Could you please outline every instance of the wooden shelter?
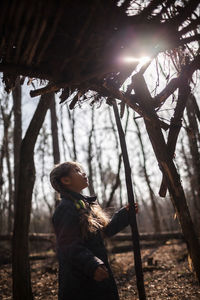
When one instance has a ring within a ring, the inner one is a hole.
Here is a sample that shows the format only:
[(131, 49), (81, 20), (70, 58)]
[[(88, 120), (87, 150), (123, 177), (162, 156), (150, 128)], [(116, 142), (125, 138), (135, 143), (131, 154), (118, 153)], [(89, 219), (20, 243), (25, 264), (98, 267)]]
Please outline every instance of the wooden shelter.
[[(120, 59), (125, 55), (133, 55), (137, 56), (143, 54), (153, 56), (160, 52), (188, 43), (199, 38), (199, 34), (187, 36), (188, 33), (199, 25), (199, 18), (191, 19), (183, 29), (182, 26), (197, 8), (199, 1), (195, 0), (184, 2), (182, 7), (177, 5), (174, 0), (162, 1), (158, 0), (141, 2), (140, 11), (136, 10), (134, 1), (123, 1), (121, 6), (117, 5), (118, 1), (110, 0), (89, 0), (85, 1), (75, 0), (71, 1), (59, 0), (34, 0), (30, 1), (2, 0), (0, 4), (0, 68), (7, 93), (14, 87), (16, 78), (20, 75), (46, 80), (47, 86), (41, 90), (31, 92), (32, 97), (46, 92), (62, 90), (61, 101), (67, 99), (70, 93), (76, 89), (80, 91), (78, 98), (90, 89), (109, 97), (108, 86), (118, 88), (121, 84), (133, 71), (137, 63), (128, 66)], [(170, 7), (174, 10), (172, 17), (167, 19), (165, 15)]]
[[(92, 80), (97, 79), (103, 79), (108, 72), (117, 71), (113, 57), (113, 52), (115, 41), (123, 24), (128, 24), (128, 19), (121, 9), (116, 6), (114, 1), (56, 1), (52, 0), (48, 1), (14, 1), (1, 1), (0, 8), (1, 19), (0, 23), (1, 37), (0, 55), (1, 57), (1, 69), (4, 73), (4, 79), (7, 91), (12, 88), (15, 83), (15, 79), (18, 74), (34, 78), (38, 78), (50, 81), (52, 85), (62, 88), (69, 86), (84, 86)], [(120, 45), (116, 49), (120, 51)]]

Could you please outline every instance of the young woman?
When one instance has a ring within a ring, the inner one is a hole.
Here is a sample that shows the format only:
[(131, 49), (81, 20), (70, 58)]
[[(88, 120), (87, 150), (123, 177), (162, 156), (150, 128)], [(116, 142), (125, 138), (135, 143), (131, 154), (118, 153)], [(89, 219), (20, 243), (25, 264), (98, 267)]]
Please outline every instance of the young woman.
[(88, 186), (88, 180), (81, 165), (76, 162), (64, 162), (54, 167), (50, 174), (50, 181), (53, 188), (60, 193), (61, 200), (52, 217), (52, 220), (56, 235), (57, 245), (57, 253), (59, 264), (59, 279), (58, 300), (119, 300), (117, 288), (110, 266), (108, 262), (107, 253), (103, 242), (103, 238), (112, 236), (126, 227), (129, 223), (128, 205), (120, 209), (110, 220), (106, 214), (97, 203), (96, 196), (91, 197), (81, 194), (81, 191)]

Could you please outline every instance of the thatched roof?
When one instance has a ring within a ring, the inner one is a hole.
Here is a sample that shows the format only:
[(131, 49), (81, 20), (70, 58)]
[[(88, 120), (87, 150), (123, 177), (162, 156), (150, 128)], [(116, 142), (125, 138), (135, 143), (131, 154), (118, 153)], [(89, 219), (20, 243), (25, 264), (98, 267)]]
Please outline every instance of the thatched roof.
[[(63, 89), (62, 100), (66, 99), (69, 94), (69, 88), (73, 90), (77, 88), (83, 93), (90, 88), (97, 91), (102, 90), (106, 82), (115, 87), (119, 87), (121, 83), (133, 70), (134, 66), (128, 67), (122, 64), (118, 58), (125, 53), (137, 54), (147, 50), (153, 55), (161, 51), (183, 45), (193, 40), (199, 40), (199, 32), (194, 36), (184, 36), (192, 29), (196, 29), (200, 23), (199, 16), (190, 18), (200, 2), (196, 0), (183, 1), (183, 7), (174, 4), (173, 0), (162, 1), (158, 0), (149, 1), (149, 4), (138, 13), (133, 12), (133, 16), (127, 16), (126, 11), (131, 1), (125, 1), (121, 7), (117, 6), (117, 1), (111, 0), (75, 0), (71, 1), (57, 0), (34, 0), (30, 1), (24, 0), (1, 0), (0, 5), (0, 29), (1, 33), (0, 50), (0, 69), (4, 74), (3, 81), (8, 92), (15, 84), (16, 77), (20, 75), (48, 80), (47, 86), (41, 91), (32, 92), (32, 96), (45, 92)], [(170, 6), (174, 12), (170, 19), (166, 19), (165, 13)], [(185, 28), (179, 30), (186, 20)]]

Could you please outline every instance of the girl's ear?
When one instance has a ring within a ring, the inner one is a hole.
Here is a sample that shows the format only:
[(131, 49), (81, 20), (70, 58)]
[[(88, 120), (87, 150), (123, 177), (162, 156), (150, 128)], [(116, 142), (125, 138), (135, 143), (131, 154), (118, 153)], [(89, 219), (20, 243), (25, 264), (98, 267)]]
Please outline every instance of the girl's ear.
[(66, 177), (62, 177), (61, 176), (60, 181), (63, 183), (61, 184), (68, 185), (71, 183), (71, 179), (69, 177), (65, 176)]

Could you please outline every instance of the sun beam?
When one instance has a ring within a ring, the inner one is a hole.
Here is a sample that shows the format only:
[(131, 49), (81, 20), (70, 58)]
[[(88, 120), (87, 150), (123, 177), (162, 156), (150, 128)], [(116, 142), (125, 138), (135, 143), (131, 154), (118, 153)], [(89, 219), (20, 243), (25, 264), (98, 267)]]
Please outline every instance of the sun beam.
[(151, 58), (147, 56), (138, 57), (126, 56), (127, 57), (123, 57), (123, 62), (128, 63), (138, 62), (139, 63), (144, 64), (150, 61)]

